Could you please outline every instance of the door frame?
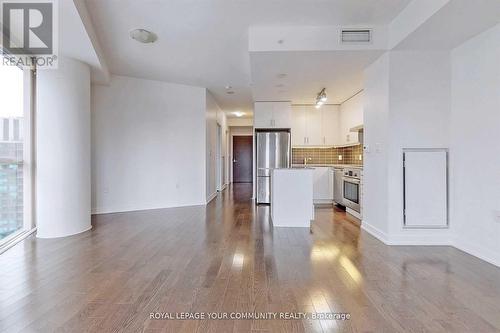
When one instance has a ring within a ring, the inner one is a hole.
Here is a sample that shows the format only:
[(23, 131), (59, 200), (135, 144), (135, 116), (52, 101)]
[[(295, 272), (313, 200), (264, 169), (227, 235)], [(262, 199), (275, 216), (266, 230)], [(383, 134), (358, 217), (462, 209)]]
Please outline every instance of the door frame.
[(252, 141), (252, 167), (251, 165), (252, 171), (252, 182), (253, 184), (255, 179), (254, 160), (255, 156), (254, 155), (254, 137), (253, 130), (250, 126), (250, 132), (246, 133), (244, 131), (241, 133), (231, 133), (230, 138), (230, 157), (229, 161), (230, 167), (230, 183), (234, 183), (233, 172), (234, 149), (233, 143), (234, 141), (234, 137), (243, 136), (250, 137), (252, 138), (251, 143)]
[(223, 188), (223, 166), (222, 141), (222, 127), (218, 122), (216, 125), (216, 180), (215, 178), (216, 186), (216, 191), (220, 192)]
[(35, 165), (36, 161), (36, 66), (28, 67), (22, 67), (18, 66), (22, 72), (23, 80), (23, 138), (23, 159), (22, 163), (23, 177), (23, 224), (22, 228), (0, 240), (0, 254), (6, 251), (10, 248), (36, 231), (36, 218), (35, 214), (36, 202), (36, 193), (35, 189), (36, 181), (35, 177), (36, 173)]

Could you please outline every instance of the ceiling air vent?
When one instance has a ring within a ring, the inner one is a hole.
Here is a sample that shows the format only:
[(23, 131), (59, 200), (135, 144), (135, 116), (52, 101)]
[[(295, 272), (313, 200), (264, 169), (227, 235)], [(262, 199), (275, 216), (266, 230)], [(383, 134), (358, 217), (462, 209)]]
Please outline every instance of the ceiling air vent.
[(343, 29), (341, 32), (341, 43), (370, 43), (371, 41), (371, 30), (367, 29)]

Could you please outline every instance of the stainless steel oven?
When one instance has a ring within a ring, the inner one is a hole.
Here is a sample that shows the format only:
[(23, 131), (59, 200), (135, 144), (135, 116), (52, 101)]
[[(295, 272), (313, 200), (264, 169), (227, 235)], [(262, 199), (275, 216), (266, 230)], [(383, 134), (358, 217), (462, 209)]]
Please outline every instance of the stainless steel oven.
[(344, 168), (343, 185), (343, 204), (346, 206), (359, 213), (360, 211), (360, 201), (361, 183), (360, 170), (356, 169)]

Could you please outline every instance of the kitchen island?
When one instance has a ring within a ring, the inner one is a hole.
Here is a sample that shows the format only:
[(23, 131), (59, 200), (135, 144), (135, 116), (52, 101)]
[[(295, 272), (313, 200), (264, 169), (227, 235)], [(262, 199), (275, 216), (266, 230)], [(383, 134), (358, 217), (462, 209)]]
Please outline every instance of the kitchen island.
[(313, 191), (313, 169), (309, 168), (285, 168), (281, 169), (276, 169), (272, 170), (271, 179), (271, 218), (274, 227), (310, 227), (311, 222), (314, 218)]

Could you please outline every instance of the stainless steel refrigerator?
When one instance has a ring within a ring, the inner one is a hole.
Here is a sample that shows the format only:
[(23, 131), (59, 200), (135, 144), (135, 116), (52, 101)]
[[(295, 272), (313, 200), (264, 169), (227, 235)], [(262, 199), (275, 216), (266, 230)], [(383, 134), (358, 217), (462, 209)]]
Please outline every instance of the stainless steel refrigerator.
[(289, 131), (278, 130), (280, 131), (260, 131), (256, 132), (256, 155), (257, 177), (257, 204), (269, 204), (271, 196), (271, 186), (270, 182), (271, 170), (277, 168), (290, 168), (291, 164), (291, 137)]

